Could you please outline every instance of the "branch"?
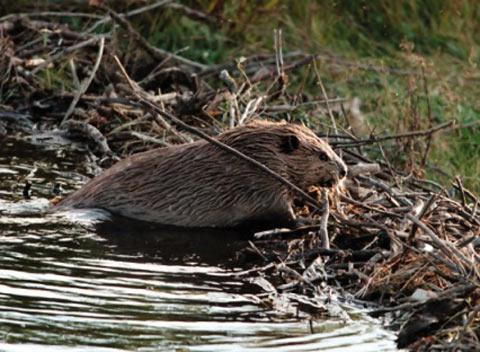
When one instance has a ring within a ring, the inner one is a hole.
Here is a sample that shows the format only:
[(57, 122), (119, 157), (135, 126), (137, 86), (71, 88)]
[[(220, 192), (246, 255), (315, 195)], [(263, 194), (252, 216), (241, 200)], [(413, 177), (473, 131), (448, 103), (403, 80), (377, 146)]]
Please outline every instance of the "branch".
[[(122, 17), (129, 17), (140, 14), (144, 12), (152, 10), (166, 5), (171, 2), (173, 1), (171, 0), (160, 0), (160, 1), (141, 7), (137, 8), (133, 10), (119, 15)], [(95, 31), (95, 29), (104, 24), (108, 23), (113, 19), (109, 16), (104, 16), (87, 30), (86, 32), (91, 33)]]
[(100, 40), (98, 52), (96, 60), (90, 76), (82, 83), (80, 88), (75, 95), (69, 107), (62, 120), (61, 125), (64, 124), (72, 113), (81, 96), (85, 93), (88, 88), (93, 80), (98, 69), (103, 55), (105, 41), (105, 37), (101, 37)]
[(412, 131), (394, 135), (389, 135), (381, 137), (375, 137), (368, 139), (360, 140), (349, 142), (344, 142), (338, 143), (332, 142), (331, 144), (338, 148), (348, 148), (361, 146), (385, 141), (390, 140), (395, 140), (407, 138), (414, 138), (418, 137), (429, 136), (438, 131), (451, 127), (455, 128), (457, 126), (451, 126), (455, 124), (455, 120), (452, 120), (436, 126), (426, 130), (416, 131)]
[(105, 11), (107, 11), (118, 24), (123, 28), (128, 31), (135, 41), (149, 54), (155, 59), (160, 61), (170, 58), (179, 63), (184, 64), (194, 69), (203, 71), (209, 67), (175, 54), (169, 52), (151, 45), (147, 41), (138, 31), (134, 29), (130, 23), (127, 20), (107, 6), (102, 5), (98, 5), (98, 7)]
[(46, 67), (51, 63), (68, 54), (75, 51), (97, 43), (99, 41), (99, 37), (94, 36), (88, 39), (79, 43), (73, 45), (64, 49), (64, 50), (57, 54), (49, 57), (43, 62), (33, 69), (31, 72), (32, 75), (35, 75), (37, 72)]

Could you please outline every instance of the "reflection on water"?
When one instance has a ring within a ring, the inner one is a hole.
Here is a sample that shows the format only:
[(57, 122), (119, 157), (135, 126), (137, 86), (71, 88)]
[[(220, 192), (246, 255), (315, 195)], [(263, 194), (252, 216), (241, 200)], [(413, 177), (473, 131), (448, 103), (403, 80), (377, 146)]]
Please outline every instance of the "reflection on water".
[(85, 156), (47, 151), (37, 154), (26, 144), (0, 141), (0, 197), (3, 202), (0, 207), (0, 351), (156, 351), (160, 350), (201, 351), (247, 350), (252, 351), (375, 351), (394, 350), (393, 335), (381, 329), (377, 323), (366, 318), (345, 323), (334, 319), (314, 322), (312, 332), (308, 322), (283, 316), (258, 304), (252, 295), (257, 289), (238, 280), (231, 272), (241, 269), (232, 267), (230, 260), (238, 248), (246, 244), (240, 234), (203, 232), (187, 233), (164, 230), (122, 219), (114, 219), (92, 226), (72, 222), (65, 218), (52, 215), (5, 214), (5, 208), (20, 200), (22, 182), (27, 175), (33, 184), (33, 202), (50, 196), (48, 192), (53, 179), (63, 179), (67, 187), (73, 179), (80, 181), (82, 177), (73, 173)]

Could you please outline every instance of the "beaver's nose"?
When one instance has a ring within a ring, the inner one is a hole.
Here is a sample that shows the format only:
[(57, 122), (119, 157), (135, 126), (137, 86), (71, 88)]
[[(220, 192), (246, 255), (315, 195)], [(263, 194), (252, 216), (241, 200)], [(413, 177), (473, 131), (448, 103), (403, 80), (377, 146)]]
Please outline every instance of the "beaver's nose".
[(347, 174), (347, 168), (343, 165), (339, 165), (339, 174), (341, 178), (344, 178)]

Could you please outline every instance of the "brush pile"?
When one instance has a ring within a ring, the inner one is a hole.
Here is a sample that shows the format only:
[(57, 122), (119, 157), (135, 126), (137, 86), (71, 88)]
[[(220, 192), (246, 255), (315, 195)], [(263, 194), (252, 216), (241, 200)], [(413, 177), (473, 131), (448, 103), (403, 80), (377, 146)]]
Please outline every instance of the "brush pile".
[[(99, 4), (88, 13), (34, 13), (6, 15), (0, 19), (0, 136), (19, 135), (39, 143), (76, 143), (93, 152), (105, 167), (122, 156), (156, 147), (188, 142), (198, 138), (176, 120), (212, 136), (254, 118), (284, 119), (304, 123), (327, 138), (350, 167), (349, 176), (341, 189), (331, 191), (328, 197), (329, 214), (316, 214), (307, 206), (299, 205), (297, 213), (317, 218), (320, 224), (289, 231), (276, 231), (260, 234), (241, 257), (256, 265), (236, 276), (260, 285), (266, 292), (260, 299), (280, 306), (279, 296), (288, 300), (284, 304), (312, 315), (324, 313), (326, 293), (336, 291), (347, 301), (367, 304), (373, 315), (389, 315), (400, 329), (398, 345), (416, 350), (480, 350), (480, 274), (479, 270), (480, 224), (479, 199), (464, 187), (459, 177), (447, 188), (421, 177), (417, 173), (397, 171), (385, 156), (383, 148), (391, 148), (391, 142), (410, 144), (418, 140), (429, 141), (436, 134), (456, 128), (452, 122), (400, 135), (356, 137), (363, 126), (348, 116), (357, 114), (354, 101), (340, 97), (329, 97), (319, 76), (321, 91), (319, 98), (301, 91), (289, 92), (288, 76), (318, 60), (336, 67), (352, 64), (327, 55), (309, 55), (299, 52), (283, 53), (281, 31), (276, 32), (275, 54), (243, 58), (222, 65), (208, 66), (150, 45), (129, 22), (129, 18), (164, 6), (197, 20), (216, 26), (215, 18), (171, 1), (161, 1), (120, 15)], [(66, 24), (65, 18), (74, 18), (82, 29), (74, 30)], [(327, 231), (331, 244), (327, 247), (319, 234)], [(313, 189), (311, 194), (326, 200), (324, 192)], [(382, 159), (373, 161), (366, 155), (380, 155)], [(97, 35), (99, 27), (106, 29)]]
[[(398, 340), (399, 347), (409, 347), (415, 350), (433, 349), (474, 350), (480, 346), (478, 341), (479, 257), (480, 218), (477, 209), (478, 199), (459, 184), (460, 201), (453, 200), (446, 190), (428, 181), (398, 173), (386, 166), (373, 175), (350, 176), (343, 189), (330, 198), (331, 207), (328, 226), (331, 248), (322, 247), (319, 234), (321, 226), (290, 231), (268, 232), (260, 234), (263, 239), (255, 242), (250, 250), (268, 264), (256, 273), (263, 286), (272, 290), (270, 298), (289, 292), (309, 296), (310, 300), (291, 298), (291, 305), (309, 306), (310, 311), (328, 309), (327, 305), (318, 308), (318, 302), (326, 302), (325, 285), (336, 288), (347, 302), (366, 303), (361, 301), (376, 302), (379, 306), (369, 308), (372, 315), (387, 314), (393, 321), (393, 325), (401, 328)], [(368, 160), (363, 156), (346, 151), (343, 156), (355, 170)], [(265, 285), (266, 280), (272, 283)]]

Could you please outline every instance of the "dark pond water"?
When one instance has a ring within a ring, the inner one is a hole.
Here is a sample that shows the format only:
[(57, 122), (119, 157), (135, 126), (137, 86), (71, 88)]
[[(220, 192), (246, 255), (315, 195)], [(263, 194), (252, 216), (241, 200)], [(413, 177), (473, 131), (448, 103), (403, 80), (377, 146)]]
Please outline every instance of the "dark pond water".
[[(99, 218), (100, 214), (76, 213), (60, 215), (43, 215), (38, 211), (45, 208), (54, 180), (62, 182), (68, 191), (85, 181), (84, 175), (96, 171), (88, 169), (91, 159), (88, 153), (71, 151), (58, 147), (39, 147), (13, 139), (0, 140), (0, 351), (185, 351), (393, 351), (395, 335), (381, 328), (381, 324), (352, 309), (351, 320), (327, 319), (313, 322), (312, 328), (306, 319), (290, 317), (262, 306), (256, 298), (257, 288), (238, 279), (233, 273), (242, 269), (227, 265), (237, 249), (246, 243), (230, 234), (167, 232), (119, 219), (94, 225), (92, 219)], [(32, 182), (32, 200), (22, 200), (22, 189), (26, 179)]]

